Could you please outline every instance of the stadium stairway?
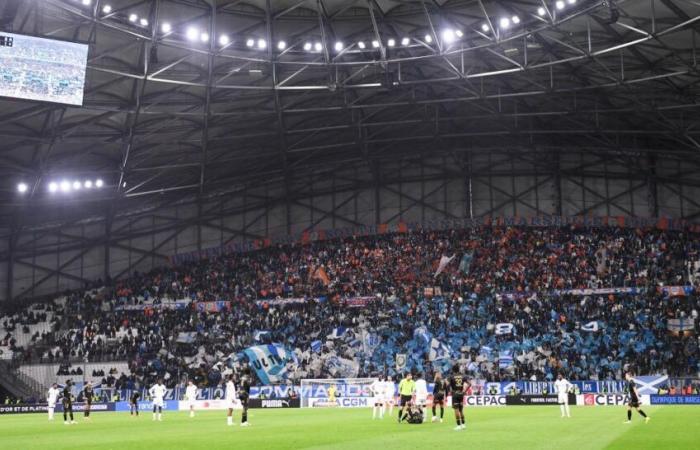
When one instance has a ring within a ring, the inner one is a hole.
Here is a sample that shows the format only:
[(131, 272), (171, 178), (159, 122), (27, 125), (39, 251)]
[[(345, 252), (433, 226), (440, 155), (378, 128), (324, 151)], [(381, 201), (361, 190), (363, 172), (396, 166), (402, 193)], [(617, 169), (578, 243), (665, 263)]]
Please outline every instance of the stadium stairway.
[[(80, 368), (85, 372), (81, 375), (57, 375), (60, 365), (59, 363), (45, 364), (26, 364), (19, 367), (19, 375), (25, 378), (31, 386), (37, 386), (41, 391), (45, 391), (52, 383), (57, 382), (61, 383), (68, 379), (75, 381), (89, 381), (95, 385), (99, 384), (104, 377), (108, 376), (110, 369), (116, 368), (115, 378), (123, 373), (129, 376), (130, 372), (128, 362), (124, 361), (110, 361), (108, 362), (90, 362), (86, 363), (74, 362), (70, 368), (75, 369)], [(103, 370), (106, 376), (91, 376), (94, 370)]]
[(44, 391), (41, 385), (29, 377), (14, 369), (8, 361), (0, 360), (0, 385), (14, 397), (25, 399), (34, 398), (39, 400), (44, 398)]

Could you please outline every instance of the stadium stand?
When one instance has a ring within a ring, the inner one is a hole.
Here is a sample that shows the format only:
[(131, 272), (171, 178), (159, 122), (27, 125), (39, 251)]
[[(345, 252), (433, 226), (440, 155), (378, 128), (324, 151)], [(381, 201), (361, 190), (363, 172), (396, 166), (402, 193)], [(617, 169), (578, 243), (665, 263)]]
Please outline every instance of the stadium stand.
[[(450, 352), (465, 369), (491, 380), (512, 378), (550, 380), (562, 369), (573, 379), (621, 379), (624, 366), (633, 360), (639, 372), (663, 372), (672, 376), (695, 375), (700, 368), (700, 352), (696, 335), (670, 332), (669, 318), (698, 330), (698, 284), (688, 269), (700, 255), (700, 236), (676, 231), (625, 229), (485, 227), (471, 230), (421, 231), (321, 242), (303, 246), (279, 246), (251, 253), (227, 255), (136, 274), (107, 287), (71, 293), (61, 302), (32, 306), (18, 315), (0, 320), (16, 342), (11, 345), (17, 362), (52, 362), (48, 365), (23, 365), (19, 370), (47, 386), (61, 363), (89, 361), (87, 379), (117, 387), (139, 387), (163, 376), (171, 387), (191, 376), (201, 386), (217, 386), (227, 369), (240, 363), (241, 351), (252, 344), (280, 342), (293, 349), (298, 362), (290, 375), (291, 380), (329, 376), (367, 376), (383, 372), (395, 375), (394, 354), (402, 351), (408, 354), (408, 367), (429, 373), (442, 362), (430, 352)], [(117, 365), (112, 379), (91, 372)], [(436, 276), (441, 258), (456, 256)], [(42, 339), (30, 339), (37, 332)]]

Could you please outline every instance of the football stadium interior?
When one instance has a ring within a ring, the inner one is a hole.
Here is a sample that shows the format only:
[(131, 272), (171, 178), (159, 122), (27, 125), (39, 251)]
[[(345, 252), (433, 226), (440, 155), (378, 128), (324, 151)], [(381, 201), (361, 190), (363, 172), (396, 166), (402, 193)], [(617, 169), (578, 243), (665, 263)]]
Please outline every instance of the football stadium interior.
[(397, 448), (466, 445), (476, 448), (699, 448), (700, 407), (700, 2), (685, 0), (0, 0), (0, 443), (11, 449), (145, 448)]

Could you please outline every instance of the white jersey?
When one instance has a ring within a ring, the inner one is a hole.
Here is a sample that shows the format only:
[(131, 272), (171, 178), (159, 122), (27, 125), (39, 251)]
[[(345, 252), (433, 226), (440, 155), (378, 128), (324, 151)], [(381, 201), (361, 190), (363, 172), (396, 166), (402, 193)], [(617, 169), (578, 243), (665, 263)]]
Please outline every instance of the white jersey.
[(375, 380), (370, 386), (370, 390), (374, 397), (377, 398), (383, 398), (384, 394), (384, 382), (377, 380)]
[(425, 380), (421, 378), (415, 382), (415, 389), (416, 401), (419, 403), (424, 403), (427, 399), (428, 393), (427, 384)]
[(226, 384), (225, 400), (229, 405), (230, 408), (234, 408), (233, 407), (236, 402), (236, 390), (235, 385), (232, 381), (228, 381)]
[(392, 400), (394, 399), (395, 391), (395, 385), (393, 381), (385, 381), (384, 384), (384, 396), (386, 400)]
[(164, 398), (168, 389), (162, 384), (154, 384), (149, 390), (149, 394), (152, 398), (155, 406), (164, 406)]
[(60, 395), (61, 391), (57, 388), (52, 387), (48, 389), (47, 400), (49, 407), (55, 407), (57, 401)]
[(196, 400), (198, 388), (194, 385), (188, 385), (186, 389), (185, 395), (185, 399), (191, 402)]
[(555, 389), (557, 393), (560, 402), (568, 400), (568, 394), (569, 390), (573, 385), (566, 379), (562, 378), (561, 380), (556, 380), (554, 383)]

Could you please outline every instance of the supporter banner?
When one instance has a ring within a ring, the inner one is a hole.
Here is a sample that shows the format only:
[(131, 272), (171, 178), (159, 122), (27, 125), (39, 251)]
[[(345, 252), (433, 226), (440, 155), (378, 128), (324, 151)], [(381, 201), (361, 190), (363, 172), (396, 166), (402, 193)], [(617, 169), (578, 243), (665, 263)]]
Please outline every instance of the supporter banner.
[[(326, 297), (319, 297), (315, 298), (286, 298), (280, 299), (258, 300), (255, 302), (257, 306), (261, 307), (268, 306), (278, 306), (294, 304), (303, 304), (309, 302), (316, 302), (321, 303), (326, 301)], [(353, 308), (365, 307), (372, 302), (377, 301), (379, 297), (373, 296), (362, 296), (360, 297), (349, 297), (341, 299), (340, 303), (348, 307)]]
[[(165, 400), (163, 406), (163, 410), (171, 410), (175, 411), (179, 409), (179, 402), (176, 400)], [(139, 411), (152, 411), (153, 407), (153, 401), (138, 401), (138, 407)], [(130, 403), (125, 401), (115, 402), (114, 405), (115, 411), (130, 411)]]
[(635, 287), (622, 287), (618, 288), (608, 288), (586, 289), (568, 289), (551, 291), (551, 295), (565, 295), (582, 296), (620, 294), (625, 294), (636, 295), (644, 292), (643, 290)]
[(13, 405), (0, 405), (0, 415), (5, 414), (13, 414), (36, 413), (47, 413), (48, 406), (45, 404), (15, 404)]
[[(506, 396), (506, 404), (511, 406), (532, 405), (558, 405), (558, 395), (518, 395), (516, 396)], [(569, 394), (569, 405), (576, 405), (576, 396), (572, 394)]]
[(667, 297), (682, 297), (690, 295), (694, 292), (694, 286), (657, 286), (657, 292)]
[(700, 395), (654, 395), (649, 396), (651, 405), (662, 405), (666, 404), (679, 405), (700, 405)]
[(226, 310), (230, 310), (231, 306), (231, 301), (209, 301), (207, 302), (197, 302), (195, 305), (197, 311), (202, 312), (213, 313), (222, 311)]
[(415, 230), (436, 230), (478, 228), (486, 226), (560, 227), (572, 226), (598, 228), (607, 227), (634, 228), (656, 228), (666, 230), (677, 230), (688, 229), (694, 232), (700, 232), (700, 226), (684, 220), (665, 218), (648, 218), (617, 216), (594, 217), (590, 216), (552, 216), (516, 217), (493, 217), (488, 216), (479, 218), (445, 219), (421, 222), (400, 222), (393, 224), (379, 224), (324, 230), (311, 230), (293, 234), (233, 243), (207, 249), (174, 255), (170, 257), (171, 264), (180, 264), (184, 262), (215, 257), (225, 254), (249, 252), (280, 244), (306, 244), (313, 241), (348, 238), (358, 236), (367, 236), (385, 233), (403, 233)]
[(282, 299), (259, 300), (255, 302), (259, 306), (263, 306), (267, 305), (272, 306), (276, 306), (294, 304), (301, 304), (305, 303), (309, 301), (315, 301), (315, 299), (299, 298), (286, 298)]
[(280, 399), (249, 399), (249, 408), (300, 408), (300, 402), (299, 398), (284, 398)]
[(189, 300), (185, 301), (171, 302), (160, 303), (158, 304), (147, 304), (125, 305), (116, 306), (115, 309), (117, 311), (135, 311), (158, 310), (183, 310), (187, 308), (190, 304)]
[(363, 307), (367, 305), (372, 302), (377, 300), (377, 296), (365, 296), (361, 297), (352, 297), (344, 299), (343, 302), (345, 306), (354, 308), (359, 307)]

